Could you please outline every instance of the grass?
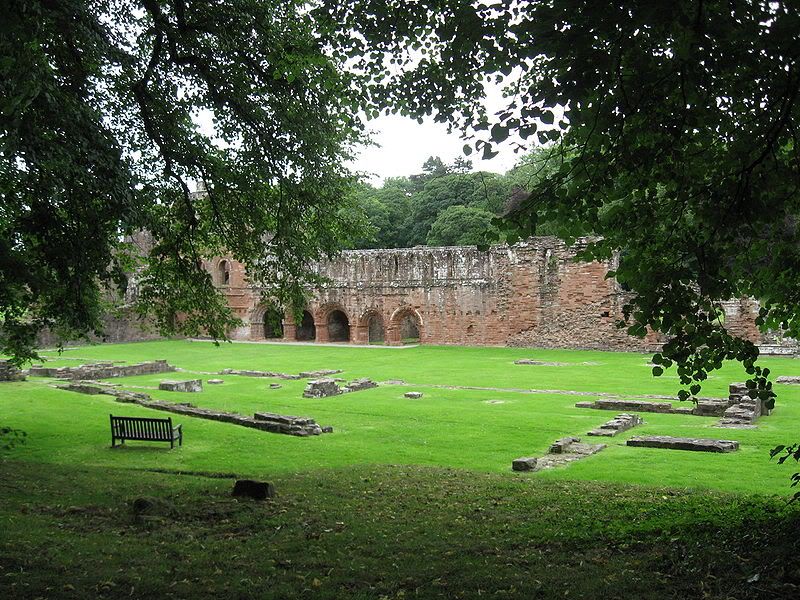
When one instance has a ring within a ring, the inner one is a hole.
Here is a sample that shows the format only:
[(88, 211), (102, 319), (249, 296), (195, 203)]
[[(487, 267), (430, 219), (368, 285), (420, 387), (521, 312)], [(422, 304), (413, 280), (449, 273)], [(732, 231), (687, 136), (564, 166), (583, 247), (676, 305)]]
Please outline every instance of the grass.
[[(566, 467), (532, 474), (510, 472), (512, 458), (542, 454), (557, 437), (583, 434), (615, 414), (573, 407), (599, 393), (636, 397), (676, 394), (675, 379), (651, 377), (645, 354), (495, 348), (318, 346), (167, 341), (76, 348), (48, 355), (50, 365), (73, 365), (100, 359), (133, 362), (166, 358), (186, 373), (126, 378), (115, 382), (158, 398), (248, 414), (258, 410), (309, 416), (335, 433), (306, 439), (271, 434), (211, 421), (180, 417), (187, 438), (183, 448), (137, 443), (111, 450), (107, 414), (165, 416), (135, 405), (54, 389), (45, 378), (0, 385), (0, 423), (27, 431), (27, 442), (0, 456), (0, 597), (290, 597), (555, 597), (789, 597), (797, 592), (800, 570), (772, 557), (796, 553), (797, 509), (785, 505), (790, 466), (768, 461), (769, 448), (794, 439), (800, 420), (796, 389), (778, 385), (778, 408), (751, 431), (712, 428), (717, 419), (643, 413), (646, 424), (610, 441), (607, 450)], [(223, 386), (206, 385), (202, 394), (177, 394), (155, 390), (161, 378), (203, 377), (227, 367), (288, 372), (327, 368), (344, 369), (340, 377), (408, 382), (325, 399), (302, 399), (303, 382), (225, 375)], [(741, 451), (724, 455), (629, 448), (623, 442), (631, 435), (651, 434), (739, 439)], [(266, 504), (230, 499), (231, 475), (273, 480), (280, 496)], [(728, 365), (706, 384), (703, 395), (725, 396), (728, 383), (745, 379), (736, 365)], [(164, 500), (155, 514), (133, 516), (130, 500), (143, 494)], [(800, 362), (787, 358), (763, 359), (776, 375), (800, 375)], [(517, 358), (532, 358), (562, 366), (514, 366)], [(425, 393), (418, 401), (402, 397), (410, 389)]]
[[(341, 368), (343, 378), (370, 377), (377, 381), (402, 379), (412, 385), (388, 385), (338, 397), (318, 399), (301, 398), (305, 382), (226, 375), (223, 386), (206, 385), (202, 393), (189, 396), (155, 390), (163, 375), (124, 378), (123, 384), (166, 401), (192, 401), (200, 406), (244, 413), (267, 411), (313, 417), (320, 424), (334, 426), (335, 434), (306, 439), (272, 435), (199, 419), (182, 418), (188, 444), (179, 452), (165, 453), (135, 443), (121, 452), (108, 449), (107, 414), (153, 414), (148, 409), (115, 403), (110, 397), (81, 395), (51, 388), (40, 378), (2, 385), (1, 420), (28, 432), (31, 441), (14, 452), (22, 460), (133, 468), (163, 467), (193, 470), (214, 470), (252, 475), (364, 464), (396, 464), (447, 467), (508, 474), (513, 458), (544, 453), (554, 440), (565, 435), (581, 435), (612, 417), (612, 412), (574, 408), (575, 402), (596, 397), (561, 393), (525, 393), (510, 390), (545, 390), (611, 393), (634, 397), (675, 394), (678, 382), (667, 377), (653, 378), (647, 366), (648, 358), (642, 354), (457, 347), (376, 348), (321, 347), (271, 344), (232, 344), (216, 347), (207, 343), (171, 341), (75, 348), (52, 356), (52, 364), (74, 364), (96, 359), (137, 361), (162, 358), (187, 371), (177, 376), (206, 377), (227, 367), (296, 373), (302, 370)], [(779, 386), (778, 406), (773, 416), (762, 418), (756, 431), (713, 428), (718, 419), (677, 415), (643, 414), (647, 424), (608, 441), (609, 449), (566, 468), (538, 473), (534, 478), (591, 480), (750, 492), (785, 494), (789, 470), (768, 460), (769, 448), (792, 440), (800, 424), (800, 407), (795, 386)], [(623, 442), (638, 433), (737, 439), (741, 444), (740, 452), (721, 455), (628, 448)], [(735, 365), (729, 365), (709, 382), (702, 393), (723, 396), (730, 382), (744, 379)], [(800, 374), (800, 363), (785, 357), (764, 359), (776, 374)], [(514, 359), (529, 357), (563, 366), (514, 365)], [(412, 389), (424, 392), (422, 400), (407, 400), (402, 394)], [(268, 389), (275, 380), (283, 387)], [(464, 386), (495, 389), (460, 389)]]

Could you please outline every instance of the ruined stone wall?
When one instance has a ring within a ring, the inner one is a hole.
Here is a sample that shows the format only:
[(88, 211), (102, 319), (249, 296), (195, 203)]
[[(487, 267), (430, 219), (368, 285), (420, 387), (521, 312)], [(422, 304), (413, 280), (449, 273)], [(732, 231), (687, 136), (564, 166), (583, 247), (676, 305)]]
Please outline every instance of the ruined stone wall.
[[(306, 317), (313, 326), (312, 340), (327, 342), (340, 330), (341, 312), (349, 324), (349, 339), (353, 344), (384, 340), (388, 344), (401, 343), (409, 318), (418, 326), (421, 343), (440, 344), (498, 345), (652, 351), (663, 341), (651, 334), (644, 339), (632, 338), (615, 326), (628, 296), (613, 279), (605, 279), (613, 263), (575, 262), (574, 257), (582, 242), (570, 248), (555, 238), (534, 238), (513, 246), (496, 246), (484, 252), (472, 247), (420, 247), (409, 249), (346, 251), (336, 260), (317, 265), (318, 272), (330, 280), (328, 284), (313, 291)], [(268, 307), (262, 305), (259, 292), (249, 285), (243, 266), (227, 258), (218, 258), (207, 265), (237, 315), (246, 323), (231, 335), (237, 339), (264, 339), (264, 316)], [(757, 343), (777, 343), (761, 336), (751, 321), (759, 308), (752, 299), (724, 303), (727, 326)], [(284, 340), (295, 340), (299, 329), (289, 314), (283, 322)]]
[[(290, 341), (303, 338), (325, 343), (340, 336), (342, 313), (349, 325), (349, 342), (356, 343), (384, 342), (397, 345), (416, 324), (420, 343), (654, 351), (665, 341), (652, 333), (643, 339), (633, 338), (615, 326), (629, 295), (612, 279), (604, 277), (615, 264), (573, 260), (583, 241), (570, 248), (554, 237), (534, 238), (513, 246), (497, 246), (483, 252), (474, 247), (420, 247), (405, 249), (347, 251), (335, 260), (318, 264), (316, 270), (330, 282), (313, 291), (306, 313), (308, 327), (302, 333), (290, 314), (283, 321), (283, 339)], [(206, 264), (218, 286), (224, 291), (235, 314), (245, 323), (231, 335), (235, 339), (265, 339), (265, 307), (258, 291), (249, 284), (243, 265), (223, 256)], [(726, 328), (761, 345), (763, 351), (774, 353), (794, 353), (797, 343), (772, 335), (762, 335), (752, 323), (759, 306), (752, 298), (723, 302)]]

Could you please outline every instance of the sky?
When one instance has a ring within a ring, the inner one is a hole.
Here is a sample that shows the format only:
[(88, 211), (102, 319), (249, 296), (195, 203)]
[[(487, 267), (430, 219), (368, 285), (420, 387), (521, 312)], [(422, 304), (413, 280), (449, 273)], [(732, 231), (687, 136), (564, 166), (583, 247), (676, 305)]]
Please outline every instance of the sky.
[(429, 156), (438, 156), (446, 163), (452, 163), (458, 156), (472, 160), (474, 169), (502, 173), (513, 167), (521, 155), (514, 153), (509, 142), (495, 147), (501, 152), (491, 160), (481, 160), (480, 153), (476, 152), (466, 158), (462, 152), (463, 142), (456, 131), (448, 135), (446, 125), (434, 122), (431, 117), (420, 124), (414, 119), (392, 115), (379, 117), (367, 123), (372, 133), (372, 140), (380, 145), (365, 148), (352, 166), (356, 171), (367, 173), (367, 181), (379, 187), (386, 177), (404, 176), (420, 173), (422, 165)]

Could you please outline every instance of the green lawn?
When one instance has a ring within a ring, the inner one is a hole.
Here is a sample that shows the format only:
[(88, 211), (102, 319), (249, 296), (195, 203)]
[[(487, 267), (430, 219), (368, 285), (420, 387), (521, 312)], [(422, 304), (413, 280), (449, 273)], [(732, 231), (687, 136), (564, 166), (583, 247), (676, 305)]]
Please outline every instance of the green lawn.
[[(561, 393), (555, 391), (599, 392), (627, 396), (674, 395), (679, 387), (673, 377), (652, 378), (645, 354), (464, 347), (364, 348), (262, 344), (227, 344), (219, 347), (203, 342), (167, 341), (77, 348), (48, 355), (54, 365), (75, 365), (98, 359), (134, 362), (163, 358), (187, 372), (114, 380), (133, 389), (143, 388), (156, 399), (193, 402), (199, 406), (249, 414), (260, 410), (312, 417), (320, 424), (334, 426), (334, 434), (304, 439), (265, 433), (216, 422), (182, 417), (187, 444), (175, 452), (135, 442), (122, 450), (110, 450), (107, 414), (164, 415), (141, 407), (122, 405), (105, 396), (89, 396), (53, 389), (41, 378), (1, 386), (0, 421), (29, 432), (29, 442), (13, 452), (21, 460), (115, 467), (214, 471), (253, 475), (365, 464), (425, 465), (510, 474), (512, 458), (542, 454), (553, 440), (566, 435), (580, 436), (613, 416), (612, 412), (574, 408), (575, 402), (596, 397)], [(756, 431), (713, 428), (718, 419), (676, 415), (643, 414), (647, 424), (608, 440), (609, 448), (595, 456), (563, 468), (527, 475), (534, 478), (590, 480), (765, 493), (785, 494), (789, 469), (769, 461), (768, 449), (793, 439), (800, 428), (800, 405), (797, 387), (778, 385), (778, 404), (773, 416), (761, 418)], [(403, 380), (411, 385), (383, 385), (375, 389), (324, 399), (302, 399), (305, 382), (225, 375), (223, 386), (206, 385), (200, 394), (178, 394), (155, 389), (162, 378), (207, 376), (227, 367), (288, 372), (327, 368), (343, 369), (342, 378), (370, 377), (376, 381)], [(624, 440), (639, 433), (735, 439), (741, 442), (741, 451), (726, 455), (628, 448)], [(738, 365), (731, 364), (711, 379), (703, 390), (703, 395), (725, 396), (728, 383), (744, 379)], [(763, 359), (775, 374), (800, 374), (800, 362), (787, 358)], [(562, 364), (558, 366), (514, 365), (513, 360), (525, 357)], [(422, 390), (424, 398), (412, 401), (402, 396), (408, 390)], [(499, 388), (490, 390), (431, 387), (436, 385)], [(545, 393), (526, 393), (512, 390), (549, 390)], [(282, 389), (269, 389), (269, 383), (278, 381)]]
[[(798, 595), (800, 570), (779, 557), (797, 555), (800, 508), (785, 503), (792, 465), (779, 466), (767, 456), (771, 446), (793, 440), (800, 429), (798, 390), (779, 385), (777, 410), (750, 431), (713, 428), (717, 419), (644, 413), (646, 424), (615, 438), (604, 452), (561, 468), (530, 474), (510, 471), (512, 458), (542, 454), (559, 436), (584, 434), (616, 413), (575, 408), (575, 402), (595, 397), (564, 392), (593, 392), (623, 396), (674, 395), (678, 388), (675, 379), (651, 377), (645, 354), (450, 347), (364, 348), (168, 341), (77, 348), (47, 354), (51, 365), (75, 365), (100, 359), (134, 362), (164, 358), (185, 372), (109, 380), (160, 399), (250, 414), (260, 410), (311, 417), (335, 433), (307, 438), (273, 434), (212, 421), (173, 415), (184, 427), (186, 444), (171, 451), (166, 444), (133, 443), (111, 450), (108, 413), (165, 417), (168, 413), (53, 388), (47, 378), (0, 384), (0, 423), (27, 431), (26, 443), (0, 454), (0, 598), (301, 598), (687, 598), (786, 598)], [(293, 372), (338, 367), (344, 379), (404, 380), (409, 385), (390, 385), (325, 399), (302, 399), (305, 382), (223, 375), (221, 386), (205, 385), (203, 393), (183, 394), (157, 391), (161, 379), (203, 377), (227, 368)], [(625, 447), (625, 438), (641, 433), (737, 439), (742, 450), (723, 455)], [(230, 490), (237, 475), (273, 481), (279, 497), (263, 503), (231, 499)], [(745, 378), (734, 364), (710, 380), (702, 395), (723, 396), (729, 383)], [(776, 374), (800, 375), (800, 361), (774, 357), (763, 361)], [(158, 501), (150, 514), (133, 515), (130, 501), (143, 495)], [(517, 358), (532, 358), (562, 366), (514, 366)], [(409, 400), (404, 391), (423, 391), (423, 399)]]

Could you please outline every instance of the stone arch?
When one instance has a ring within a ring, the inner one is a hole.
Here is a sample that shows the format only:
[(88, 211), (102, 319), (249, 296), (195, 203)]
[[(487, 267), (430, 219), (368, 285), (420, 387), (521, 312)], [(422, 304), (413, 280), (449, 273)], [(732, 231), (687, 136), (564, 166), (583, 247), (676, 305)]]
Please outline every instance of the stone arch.
[(419, 343), (422, 338), (423, 326), (423, 320), (419, 313), (413, 308), (408, 306), (398, 308), (394, 311), (390, 319), (386, 332), (386, 342), (395, 346), (404, 343)]
[(214, 274), (214, 281), (221, 286), (226, 286), (230, 285), (230, 273), (231, 269), (230, 262), (226, 259), (221, 259), (217, 264)]
[(315, 322), (311, 312), (307, 309), (303, 311), (300, 322), (295, 324), (295, 340), (300, 341), (316, 341), (317, 337), (317, 332)]
[(375, 308), (368, 308), (362, 315), (359, 320), (356, 328), (355, 341), (359, 343), (367, 344), (372, 343), (384, 343), (386, 337), (384, 320), (381, 312)]
[(316, 314), (315, 324), (317, 331), (317, 342), (346, 342), (351, 340), (351, 320), (344, 306), (338, 303), (331, 303), (321, 306)]
[(258, 306), (253, 312), (250, 319), (250, 335), (251, 339), (282, 339), (284, 336), (284, 315), (278, 308), (271, 304), (265, 303)]

